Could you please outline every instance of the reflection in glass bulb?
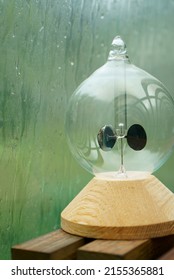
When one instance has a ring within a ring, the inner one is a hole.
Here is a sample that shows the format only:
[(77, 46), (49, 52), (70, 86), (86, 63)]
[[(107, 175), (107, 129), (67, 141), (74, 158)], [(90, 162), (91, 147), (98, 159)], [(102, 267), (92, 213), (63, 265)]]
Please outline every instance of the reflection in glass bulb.
[(72, 96), (69, 103), (66, 119), (66, 130), (68, 142), (72, 153), (79, 163), (88, 171), (99, 177), (109, 178), (113, 179), (123, 175), (128, 178), (144, 176), (153, 172), (161, 166), (168, 158), (172, 152), (174, 140), (174, 131), (173, 127), (174, 119), (174, 102), (172, 97), (168, 91), (162, 83), (154, 77), (130, 63), (125, 44), (121, 38), (118, 36), (114, 38), (109, 54), (108, 60), (103, 66), (98, 69), (78, 87)]

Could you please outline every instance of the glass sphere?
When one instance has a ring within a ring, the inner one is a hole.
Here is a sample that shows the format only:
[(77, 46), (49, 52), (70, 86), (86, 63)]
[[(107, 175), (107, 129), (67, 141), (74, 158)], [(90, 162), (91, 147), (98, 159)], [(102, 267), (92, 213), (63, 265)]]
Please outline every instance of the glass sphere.
[(118, 177), (129, 178), (142, 176), (146, 176), (159, 168), (168, 158), (172, 152), (174, 141), (174, 100), (164, 85), (154, 77), (146, 72), (130, 63), (125, 44), (118, 35), (113, 41), (107, 62), (97, 70), (76, 89), (71, 98), (68, 107), (66, 118), (66, 133), (71, 152), (83, 168), (98, 177), (114, 179)]

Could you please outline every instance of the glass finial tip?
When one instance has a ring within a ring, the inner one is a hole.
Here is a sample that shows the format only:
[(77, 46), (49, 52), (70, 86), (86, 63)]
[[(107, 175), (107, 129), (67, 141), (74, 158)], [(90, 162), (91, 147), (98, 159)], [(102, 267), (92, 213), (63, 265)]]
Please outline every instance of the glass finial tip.
[(125, 42), (124, 42), (120, 36), (116, 36), (113, 40), (111, 46), (111, 48), (109, 54), (108, 60), (121, 59), (126, 59), (128, 58), (126, 46)]

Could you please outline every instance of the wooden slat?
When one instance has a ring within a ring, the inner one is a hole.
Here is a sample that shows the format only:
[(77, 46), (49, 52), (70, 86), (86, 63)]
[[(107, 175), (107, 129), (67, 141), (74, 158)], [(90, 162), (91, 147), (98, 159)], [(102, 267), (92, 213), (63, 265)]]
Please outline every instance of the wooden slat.
[(167, 252), (157, 259), (162, 260), (174, 260), (174, 248), (173, 248)]
[(78, 259), (98, 259), (102, 260), (123, 259), (131, 259), (132, 254), (134, 258), (134, 259), (139, 258), (142, 254), (141, 252), (148, 242), (148, 240), (134, 241), (123, 241), (103, 240), (96, 240), (84, 246), (83, 246), (78, 249)]
[(13, 246), (11, 251), (12, 253), (12, 259), (17, 260), (21, 259), (22, 260), (42, 260), (46, 259), (47, 260), (52, 259), (50, 260), (59, 259), (76, 259), (76, 256), (77, 248), (85, 244), (86, 243), (86, 239), (84, 238), (75, 236), (67, 233), (60, 229), (50, 233), (34, 239), (26, 242), (19, 245)]
[(174, 235), (171, 236), (153, 239), (144, 240), (126, 241), (100, 240), (96, 240), (79, 248), (77, 256), (78, 259), (102, 259), (106, 260), (117, 259), (137, 260), (148, 259), (155, 259), (168, 250), (174, 245)]
[(168, 235), (170, 236), (166, 236), (161, 238), (155, 238), (151, 240), (151, 244), (150, 248), (152, 252), (152, 255), (155, 257), (153, 258), (158, 258), (162, 255), (166, 253), (171, 250), (172, 247), (174, 247), (174, 235)]
[[(133, 240), (129, 241), (111, 240), (99, 240), (91, 241), (91, 240), (69, 234), (61, 230), (58, 230), (26, 242), (12, 247), (12, 259), (23, 259), (27, 260), (31, 259), (33, 260), (66, 259), (102, 259), (108, 260), (117, 259), (153, 259), (157, 258), (162, 259), (174, 259), (174, 249), (165, 254), (164, 254), (174, 246), (174, 235), (165, 237), (145, 240)], [(161, 256), (163, 254), (165, 255)]]

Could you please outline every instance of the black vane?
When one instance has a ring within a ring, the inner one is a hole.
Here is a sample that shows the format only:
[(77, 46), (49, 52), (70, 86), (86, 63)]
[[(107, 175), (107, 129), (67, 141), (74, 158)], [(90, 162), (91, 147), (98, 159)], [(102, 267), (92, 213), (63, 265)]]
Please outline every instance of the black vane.
[(133, 150), (138, 151), (142, 150), (146, 145), (147, 141), (147, 137), (146, 133), (144, 129), (141, 125), (137, 124), (134, 124), (128, 129), (127, 136), (126, 136), (128, 144)]

